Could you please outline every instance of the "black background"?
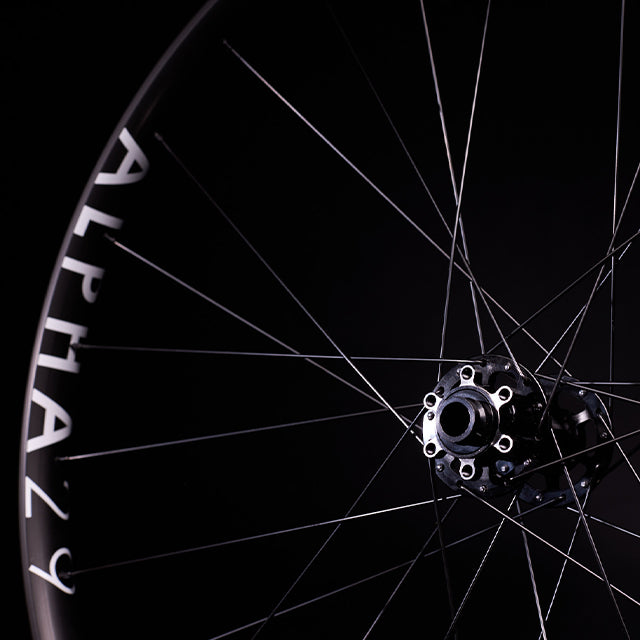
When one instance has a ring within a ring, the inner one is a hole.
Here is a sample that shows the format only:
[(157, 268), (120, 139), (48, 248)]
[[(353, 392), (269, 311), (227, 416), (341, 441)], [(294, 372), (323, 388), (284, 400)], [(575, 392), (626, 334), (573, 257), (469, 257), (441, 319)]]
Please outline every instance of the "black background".
[[(19, 557), (17, 550), (16, 504), (17, 454), (24, 391), (33, 340), (50, 273), (70, 217), (97, 158), (130, 99), (160, 55), (201, 3), (193, 0), (170, 6), (152, 2), (68, 3), (22, 2), (9, 8), (2, 27), (3, 129), (4, 163), (1, 198), (3, 214), (3, 290), (9, 302), (3, 306), (3, 325), (10, 356), (5, 362), (8, 381), (5, 385), (4, 407), (10, 407), (4, 426), (9, 438), (5, 445), (4, 484), (7, 489), (5, 520), (15, 543), (11, 547), (10, 585), (16, 597), (11, 617), (18, 621), (11, 637), (29, 637), (22, 601)], [(558, 121), (545, 110), (553, 111), (553, 100), (538, 95), (541, 120)], [(562, 165), (561, 154), (551, 153), (548, 161)], [(585, 85), (585, 99), (601, 100)], [(537, 123), (529, 123), (529, 138), (535, 139)], [(511, 95), (513, 101), (529, 99), (529, 95)], [(609, 57), (615, 60), (616, 48), (608, 45)]]

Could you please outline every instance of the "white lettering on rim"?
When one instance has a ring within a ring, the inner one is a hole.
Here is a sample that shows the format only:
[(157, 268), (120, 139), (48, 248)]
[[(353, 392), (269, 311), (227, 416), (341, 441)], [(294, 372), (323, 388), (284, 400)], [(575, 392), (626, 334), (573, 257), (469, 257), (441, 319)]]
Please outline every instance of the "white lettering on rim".
[(82, 209), (75, 227), (74, 230), (74, 234), (79, 236), (84, 237), (87, 229), (90, 223), (94, 222), (100, 225), (116, 230), (120, 229), (123, 224), (123, 220), (114, 216), (105, 213), (87, 205), (84, 205)]
[[(115, 173), (107, 172), (101, 172), (96, 176), (95, 184), (107, 185), (128, 184), (136, 182), (143, 178), (148, 170), (149, 166), (149, 162), (146, 156), (125, 127), (119, 135), (119, 140), (127, 150), (126, 154)], [(138, 166), (138, 171), (133, 171), (134, 165)]]
[[(72, 422), (70, 415), (56, 402), (38, 390), (34, 388), (32, 395), (32, 402), (42, 407), (45, 411), (41, 434), (27, 439), (27, 453), (52, 445), (65, 439), (71, 434)], [(56, 424), (59, 420), (64, 426), (56, 429)]]
[(75, 353), (71, 345), (79, 342), (81, 338), (86, 337), (88, 331), (87, 327), (73, 323), (49, 317), (46, 321), (45, 326), (45, 330), (49, 330), (57, 333), (64, 334), (69, 336), (69, 343), (66, 357), (61, 357), (48, 354), (40, 353), (37, 362), (38, 366), (74, 373), (78, 372), (80, 368), (80, 363), (76, 361)]
[(32, 564), (28, 567), (30, 572), (45, 580), (65, 593), (70, 595), (75, 592), (75, 587), (66, 585), (62, 582), (57, 574), (57, 563), (59, 558), (65, 555), (71, 559), (71, 554), (68, 548), (64, 547), (57, 550), (52, 556), (49, 563), (49, 571), (48, 573), (42, 569)]
[(82, 275), (82, 293), (85, 300), (90, 303), (96, 302), (100, 284), (105, 272), (103, 268), (97, 267), (75, 259), (65, 255), (62, 264), (62, 268), (75, 273)]
[(69, 519), (69, 513), (64, 511), (58, 507), (52, 498), (35, 482), (28, 476), (25, 477), (25, 518), (32, 518), (32, 499), (33, 493), (40, 497), (51, 510), (60, 518), (65, 521)]

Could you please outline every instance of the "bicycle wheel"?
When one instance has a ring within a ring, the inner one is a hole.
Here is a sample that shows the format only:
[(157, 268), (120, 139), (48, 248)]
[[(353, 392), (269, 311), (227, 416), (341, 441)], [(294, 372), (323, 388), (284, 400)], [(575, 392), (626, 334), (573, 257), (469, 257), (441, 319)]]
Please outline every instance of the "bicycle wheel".
[(633, 29), (634, 11), (608, 6), (605, 14), (554, 8), (550, 17), (529, 6), (424, 3), (395, 7), (354, 1), (340, 4), (222, 0), (207, 3), (161, 60), (132, 102), (98, 162), (69, 227), (43, 309), (27, 392), (21, 456), (23, 565), (34, 637), (394, 637), (417, 632), (461, 638), (498, 631), (510, 637), (633, 637), (640, 624), (635, 579), (637, 398), (634, 281), (634, 96), (618, 88), (637, 65), (637, 51), (626, 41), (621, 75), (621, 14)]

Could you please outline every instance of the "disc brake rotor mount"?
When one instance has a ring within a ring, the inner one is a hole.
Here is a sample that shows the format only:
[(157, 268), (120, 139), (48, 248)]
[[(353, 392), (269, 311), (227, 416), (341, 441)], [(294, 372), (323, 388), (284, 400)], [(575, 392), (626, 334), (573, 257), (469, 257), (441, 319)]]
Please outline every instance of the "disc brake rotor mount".
[(603, 477), (611, 458), (611, 447), (603, 447), (588, 453), (582, 453), (562, 464), (550, 465), (538, 474), (524, 474), (538, 466), (559, 459), (559, 449), (563, 456), (577, 454), (592, 445), (610, 439), (612, 432), (607, 410), (597, 395), (565, 383), (560, 385), (545, 416), (544, 411), (553, 383), (540, 383), (527, 371), (502, 356), (484, 356), (468, 364), (460, 364), (445, 374), (434, 388), (424, 399), (425, 412), (423, 420), (423, 453), (433, 462), (438, 477), (451, 488), (458, 489), (461, 484), (485, 498), (518, 491), (519, 499), (531, 504), (548, 503), (556, 505), (573, 504), (574, 497), (566, 478), (566, 468), (577, 496), (581, 497)]

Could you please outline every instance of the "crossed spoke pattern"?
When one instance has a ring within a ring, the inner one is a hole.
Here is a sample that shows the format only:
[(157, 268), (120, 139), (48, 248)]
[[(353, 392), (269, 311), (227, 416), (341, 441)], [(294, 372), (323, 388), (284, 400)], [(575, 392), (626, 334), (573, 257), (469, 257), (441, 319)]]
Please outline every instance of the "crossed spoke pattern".
[[(165, 547), (120, 558), (92, 559), (63, 573), (63, 578), (82, 581), (134, 567), (160, 566), (187, 557), (219, 558), (227, 551), (243, 568), (224, 568), (238, 577), (237, 593), (246, 585), (262, 599), (211, 623), (210, 639), (283, 637), (289, 620), (326, 614), (323, 606), (342, 597), (358, 599), (351, 628), (336, 623), (336, 637), (388, 638), (387, 620), (402, 621), (402, 608), (424, 608), (424, 628), (443, 638), (467, 638), (478, 609), (494, 611), (496, 627), (518, 624), (518, 619), (497, 612), (517, 601), (528, 618), (522, 637), (547, 638), (579, 611), (566, 608), (570, 582), (588, 585), (607, 611), (613, 637), (632, 638), (637, 631), (640, 592), (612, 565), (616, 557), (602, 540), (640, 538), (632, 523), (607, 516), (598, 496), (609, 489), (622, 504), (635, 503), (640, 484), (636, 456), (640, 422), (631, 410), (640, 400), (632, 395), (640, 381), (617, 379), (616, 296), (639, 231), (619, 240), (623, 220), (632, 216), (631, 199), (640, 163), (630, 183), (623, 206), (619, 208), (624, 0), (620, 9), (612, 226), (605, 250), (565, 284), (554, 278), (560, 292), (539, 303), (522, 322), (484, 284), (491, 276), (481, 265), (482, 247), (474, 245), (474, 232), (483, 222), (475, 200), (462, 196), (472, 179), (478, 115), (489, 98), (483, 84), (493, 33), (492, 16), (502, 8), (487, 3), (475, 25), (478, 46), (467, 92), (471, 99), (451, 111), (467, 110), (459, 172), (449, 117), (445, 77), (429, 3), (419, 0), (415, 18), (425, 45), (424, 76), (417, 81), (429, 86), (435, 102), (447, 189), (436, 193), (420, 165), (338, 10), (331, 8), (325, 18), (365, 87), (372, 107), (381, 117), (376, 135), (390, 135), (424, 199), (419, 208), (409, 207), (328, 127), (289, 96), (276, 68), (253, 62), (269, 52), (255, 51), (233, 33), (218, 42), (234, 80), (259, 93), (274, 120), (284, 119), (303, 139), (309, 154), (326, 154), (326, 161), (340, 165), (340, 177), (365, 198), (382, 205), (391, 224), (400, 223), (411, 244), (437, 265), (438, 282), (424, 282), (424, 299), (440, 301), (439, 338), (430, 349), (406, 354), (358, 350), (352, 335), (344, 331), (278, 250), (300, 252), (298, 241), (272, 230), (276, 220), (251, 228), (251, 213), (236, 209), (227, 195), (183, 148), (178, 129), (154, 130), (154, 154), (189, 197), (194, 210), (218, 230), (247, 273), (242, 294), (232, 296), (177, 266), (147, 245), (144, 237), (105, 235), (105, 249), (133, 275), (204, 313), (213, 337), (231, 327), (229, 347), (212, 344), (191, 346), (185, 331), (175, 343), (116, 341), (77, 341), (71, 348), (89, 368), (120, 358), (129, 363), (172, 360), (173, 373), (195, 359), (235, 379), (249, 379), (246, 392), (232, 398), (214, 397), (205, 433), (191, 435), (188, 428), (122, 446), (106, 443), (58, 457), (71, 474), (91, 461), (99, 465), (154, 456), (164, 464), (178, 451), (220, 445), (220, 465), (247, 504), (222, 506), (241, 514), (221, 526), (222, 537), (211, 538), (211, 521), (196, 515), (203, 534), (185, 547), (178, 533)], [(507, 357), (519, 374), (549, 384), (538, 427), (545, 430), (554, 400), (566, 386), (606, 397), (614, 428), (602, 417), (603, 441), (568, 451), (551, 428), (552, 458), (512, 477), (513, 489), (497, 499), (484, 498), (460, 481), (457, 493), (440, 484), (432, 460), (422, 456), (422, 396), (399, 397), (388, 378), (418, 366), (424, 396), (451, 366), (474, 365), (495, 351)], [(580, 364), (572, 365), (598, 308), (598, 295), (608, 282), (610, 294), (602, 343), (608, 344), (605, 380), (578, 376)], [(316, 464), (328, 476), (306, 477), (298, 459), (299, 478), (277, 467), (310, 451), (321, 461), (326, 438), (334, 438), (337, 449), (346, 441), (366, 462), (351, 465), (340, 453), (338, 463)], [(589, 487), (582, 498), (573, 486), (572, 470), (577, 460), (606, 449), (616, 454), (600, 489)], [(520, 480), (548, 476), (560, 477), (565, 495), (531, 506), (518, 499)], [(250, 578), (248, 568), (269, 542), (286, 547), (293, 538), (302, 539), (280, 575), (271, 575), (272, 565)], [(272, 291), (297, 330), (281, 334), (251, 287)], [(337, 571), (360, 543), (373, 569), (342, 575)], [(303, 417), (268, 411), (301, 388), (305, 396)], [(398, 328), (421, 307), (420, 300), (410, 299), (386, 311)], [(311, 518), (309, 508), (326, 493), (314, 484), (328, 484), (326, 492), (337, 497), (329, 512)], [(276, 496), (257, 486), (258, 499), (247, 497), (267, 469), (278, 478)], [(409, 485), (411, 498), (380, 503), (396, 483)], [(481, 353), (455, 352), (462, 331), (471, 334)], [(392, 529), (394, 550), (380, 567), (375, 554)], [(227, 451), (246, 458), (235, 475), (221, 462)], [(267, 446), (282, 447), (272, 463), (263, 459), (260, 449)], [(409, 460), (420, 470), (405, 479), (397, 473)], [(308, 503), (294, 503), (304, 492), (294, 485), (308, 484)], [(262, 512), (274, 526), (256, 528)], [(284, 375), (301, 382), (289, 393)], [(199, 475), (194, 482), (214, 486), (217, 481)], [(325, 394), (333, 410), (319, 410)], [(234, 423), (217, 423), (218, 403), (221, 415)], [(260, 376), (265, 388), (252, 388)]]

